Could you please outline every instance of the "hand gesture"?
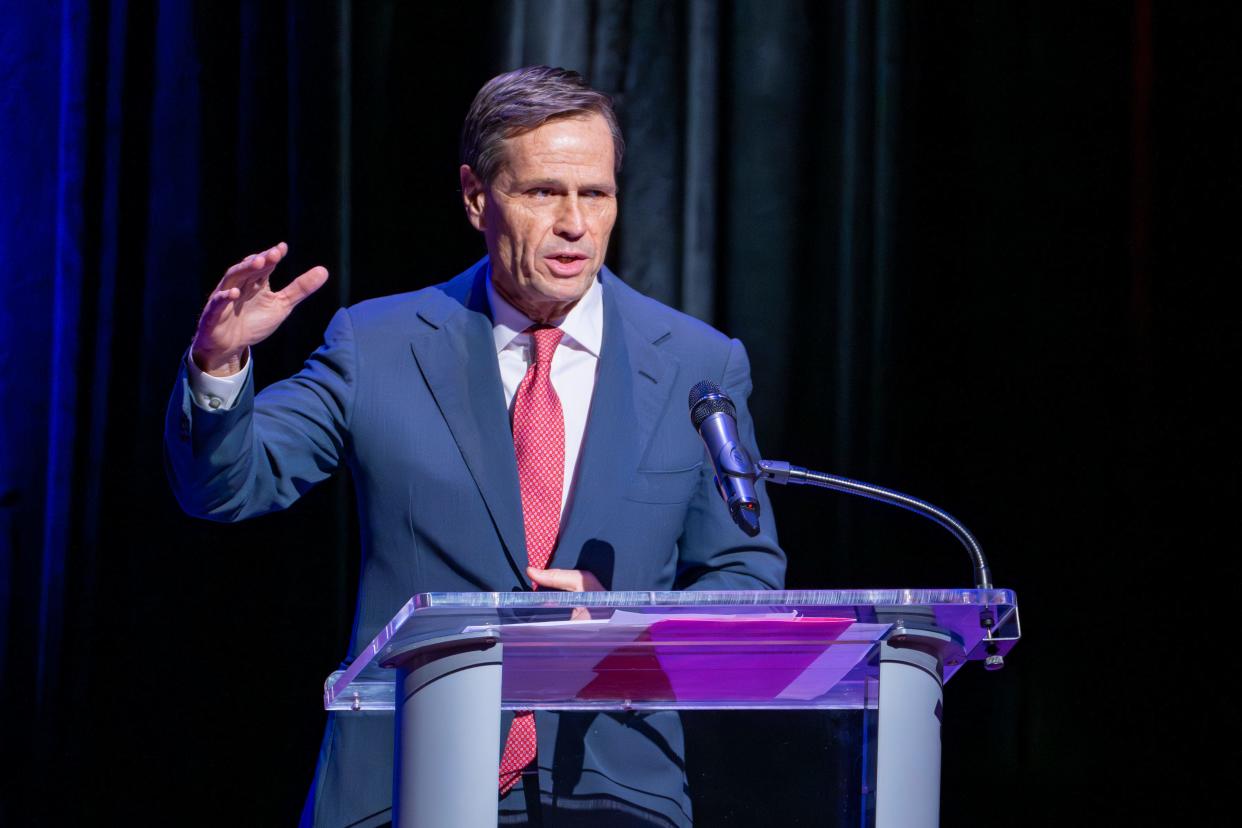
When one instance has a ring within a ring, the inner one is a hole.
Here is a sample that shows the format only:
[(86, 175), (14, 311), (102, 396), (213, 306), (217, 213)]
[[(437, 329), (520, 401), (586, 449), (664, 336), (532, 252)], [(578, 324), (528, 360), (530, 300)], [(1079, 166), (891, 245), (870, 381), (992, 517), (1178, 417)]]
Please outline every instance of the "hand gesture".
[(266, 251), (251, 255), (228, 269), (203, 310), (190, 353), (198, 367), (208, 374), (225, 375), (240, 371), (248, 348), (264, 340), (276, 330), (298, 304), (322, 286), (328, 278), (327, 269), (317, 266), (300, 275), (279, 292), (271, 290), (270, 275), (288, 251), (287, 244), (281, 242)]

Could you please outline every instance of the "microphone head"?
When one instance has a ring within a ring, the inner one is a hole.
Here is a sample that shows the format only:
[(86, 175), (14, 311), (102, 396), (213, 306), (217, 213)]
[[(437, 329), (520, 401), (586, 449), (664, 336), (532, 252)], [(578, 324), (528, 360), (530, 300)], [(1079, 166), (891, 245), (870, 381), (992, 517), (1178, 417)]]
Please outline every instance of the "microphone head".
[(749, 537), (755, 537), (760, 533), (759, 512), (757, 504), (740, 504), (735, 508), (731, 508), (730, 513), (736, 525)]
[(693, 386), (690, 391), (689, 396), (690, 415), (693, 426), (697, 431), (705, 420), (713, 414), (723, 412), (732, 418), (736, 418), (736, 407), (727, 394), (716, 384), (707, 379)]

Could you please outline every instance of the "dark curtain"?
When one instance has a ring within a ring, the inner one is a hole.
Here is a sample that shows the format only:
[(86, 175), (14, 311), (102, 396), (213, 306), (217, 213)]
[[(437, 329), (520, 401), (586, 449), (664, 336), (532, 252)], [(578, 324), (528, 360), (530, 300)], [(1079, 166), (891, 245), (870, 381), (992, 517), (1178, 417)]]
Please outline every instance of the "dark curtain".
[[(203, 298), (232, 260), (283, 238), (292, 248), (286, 276), (323, 263), (333, 276), (255, 356), (260, 385), (296, 371), (337, 305), (443, 281), (482, 254), (481, 241), (462, 219), (457, 186), (456, 133), (475, 90), (497, 71), (540, 61), (579, 69), (617, 100), (629, 147), (610, 265), (632, 284), (745, 340), (756, 374), (752, 408), (766, 455), (899, 487), (932, 500), (966, 520), (990, 550), (999, 585), (1018, 590), (1027, 635), (1001, 674), (965, 669), (948, 688), (944, 738), (944, 824), (1116, 821), (1194, 814), (1212, 786), (1191, 745), (1238, 725), (1236, 707), (1216, 708), (1198, 675), (1237, 573), (1226, 520), (1238, 489), (1230, 455), (1234, 283), (1241, 268), (1231, 226), (1239, 211), (1237, 26), (1224, 8), (1134, 4), (616, 1), (155, 3), (65, 1), (46, 4), (2, 3), (0, 42), (0, 623), (6, 753), (20, 771), (4, 777), (0, 824), (103, 821), (288, 823), (297, 818), (324, 720), (317, 688), (346, 647), (356, 583), (357, 529), (348, 479), (318, 488), (288, 512), (232, 527), (183, 518), (163, 479), (160, 442), (164, 404)], [(936, 527), (866, 502), (793, 489), (773, 494), (794, 587), (969, 586), (967, 560)], [(789, 788), (780, 770), (823, 737), (810, 719), (756, 719), (735, 727), (692, 726), (688, 749), (701, 825), (795, 822), (795, 806), (829, 794)], [(778, 745), (776, 758), (747, 758), (752, 744)]]

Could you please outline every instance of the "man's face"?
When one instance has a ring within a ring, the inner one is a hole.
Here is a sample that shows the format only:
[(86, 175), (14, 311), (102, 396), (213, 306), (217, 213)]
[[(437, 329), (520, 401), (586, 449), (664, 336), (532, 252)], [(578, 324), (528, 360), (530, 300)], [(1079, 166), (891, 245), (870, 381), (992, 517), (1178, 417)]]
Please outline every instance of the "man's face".
[(484, 233), (491, 261), (493, 286), (507, 301), (534, 321), (543, 322), (565, 315), (587, 291), (603, 264), (617, 212), (613, 143), (606, 121), (599, 114), (555, 119), (537, 128), (505, 140), (503, 160), (491, 185), (484, 185), (467, 165), (461, 168), (462, 189), (470, 222)]

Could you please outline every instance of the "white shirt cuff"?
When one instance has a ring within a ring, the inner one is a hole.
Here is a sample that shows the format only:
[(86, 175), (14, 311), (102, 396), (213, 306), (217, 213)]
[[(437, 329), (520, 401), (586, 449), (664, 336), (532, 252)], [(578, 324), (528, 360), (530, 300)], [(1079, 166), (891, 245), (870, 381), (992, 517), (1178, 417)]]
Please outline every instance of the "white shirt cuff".
[(234, 374), (221, 377), (208, 374), (199, 369), (188, 351), (185, 357), (188, 381), (192, 399), (197, 406), (207, 411), (226, 411), (233, 408), (244, 387), (251, 370), (251, 361), (248, 353), (244, 365), (240, 371)]

